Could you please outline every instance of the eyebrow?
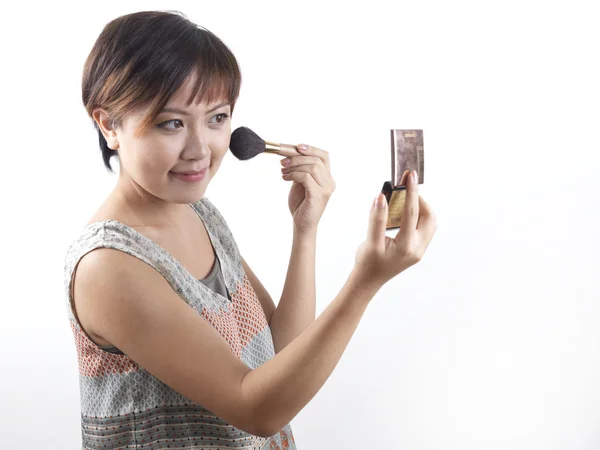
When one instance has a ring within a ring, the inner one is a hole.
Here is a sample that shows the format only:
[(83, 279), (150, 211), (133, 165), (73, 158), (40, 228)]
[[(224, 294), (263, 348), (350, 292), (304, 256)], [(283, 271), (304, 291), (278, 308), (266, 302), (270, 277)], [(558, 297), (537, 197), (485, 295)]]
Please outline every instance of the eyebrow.
[[(187, 111), (175, 108), (163, 108), (159, 113), (168, 112), (178, 113), (184, 115), (191, 115)], [(214, 107), (207, 111), (207, 114), (212, 112), (222, 107), (231, 104), (228, 102), (226, 102), (221, 104)]]

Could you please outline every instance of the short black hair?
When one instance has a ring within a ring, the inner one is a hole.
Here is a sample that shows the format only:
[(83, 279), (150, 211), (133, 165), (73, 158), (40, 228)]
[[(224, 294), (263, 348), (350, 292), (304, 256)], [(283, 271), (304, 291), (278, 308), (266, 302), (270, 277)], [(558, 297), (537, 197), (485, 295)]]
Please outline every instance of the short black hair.
[[(205, 101), (209, 103), (224, 98), (230, 103), (232, 113), (238, 97), (241, 84), (241, 73), (236, 59), (230, 49), (216, 36), (208, 30), (195, 24), (179, 11), (142, 11), (118, 17), (107, 24), (97, 39), (85, 62), (82, 80), (82, 100), (90, 118), (97, 107), (106, 110), (114, 127), (119, 127), (126, 114), (133, 109), (150, 105), (149, 111), (138, 131), (144, 132), (172, 97), (195, 70), (198, 75), (192, 96), (188, 101), (188, 106), (196, 98), (197, 102)], [(112, 156), (118, 156), (117, 151), (109, 148), (98, 125), (94, 120), (94, 125), (98, 133), (102, 158), (108, 171), (113, 172), (110, 162)]]

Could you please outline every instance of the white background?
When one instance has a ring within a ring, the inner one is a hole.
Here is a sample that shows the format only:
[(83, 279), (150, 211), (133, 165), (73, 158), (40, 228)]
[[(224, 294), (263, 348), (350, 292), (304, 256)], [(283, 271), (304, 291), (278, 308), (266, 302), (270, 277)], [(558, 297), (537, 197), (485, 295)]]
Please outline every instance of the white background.
[[(356, 249), (365, 237), (370, 204), (390, 174), (390, 128), (424, 129), (426, 179), (419, 191), (437, 213), (439, 228), (423, 260), (387, 284), (374, 299), (336, 369), (322, 389), (291, 423), (300, 449), (310, 449), (583, 450), (600, 448), (599, 262), (600, 126), (599, 16), (595, 2), (371, 2), (351, 7), (347, 2), (145, 2), (13, 3), (3, 8), (0, 26), (2, 53), (2, 240), (0, 414), (2, 449), (76, 449), (81, 441), (77, 360), (63, 293), (63, 260), (67, 247), (117, 182), (104, 169), (92, 124), (81, 103), (80, 81), (84, 61), (105, 23), (123, 14), (147, 9), (176, 9), (219, 36), (238, 58), (244, 80), (231, 127), (248, 126), (265, 139), (293, 144), (306, 143), (328, 150), (337, 187), (320, 223), (317, 251), (317, 298), (319, 314), (337, 294), (352, 267)], [(243, 255), (276, 301), (281, 294), (291, 246), (292, 221), (286, 204), (290, 182), (281, 180), (279, 157), (267, 154), (242, 163), (228, 153), (206, 194), (227, 219)]]

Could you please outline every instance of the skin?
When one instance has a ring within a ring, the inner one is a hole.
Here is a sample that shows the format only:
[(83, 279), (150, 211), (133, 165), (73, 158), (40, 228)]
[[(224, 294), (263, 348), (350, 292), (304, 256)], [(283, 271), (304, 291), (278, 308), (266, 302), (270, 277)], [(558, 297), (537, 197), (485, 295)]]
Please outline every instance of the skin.
[[(194, 103), (188, 108), (184, 101), (189, 98), (195, 79), (194, 73), (164, 108), (181, 112), (161, 112), (150, 129), (139, 136), (134, 135), (148, 109), (143, 107), (128, 114), (120, 127), (113, 130), (106, 110), (98, 109), (93, 112), (93, 118), (98, 124), (110, 148), (119, 152), (120, 168), (119, 180), (113, 191), (89, 223), (110, 218), (124, 223), (152, 239), (171, 253), (198, 279), (205, 278), (215, 262), (207, 232), (201, 227), (187, 205), (201, 198), (210, 182), (216, 174), (229, 147), (231, 131), (231, 106), (226, 101), (218, 100), (211, 103)], [(300, 155), (281, 159), (281, 174), (283, 179), (292, 183), (287, 204), (293, 219), (294, 232), (288, 271), (281, 297), (276, 305), (268, 292), (242, 256), (242, 265), (260, 301), (272, 333), (277, 353), (315, 321), (316, 302), (314, 266), (315, 261), (317, 226), (335, 186), (330, 170), (329, 154), (324, 150), (305, 144), (298, 144)], [(171, 173), (197, 169), (208, 167), (208, 171), (203, 181), (191, 183), (178, 179)], [(90, 324), (89, 334), (102, 346), (112, 345)]]
[[(120, 128), (112, 129), (106, 112), (101, 109), (94, 110), (93, 117), (98, 124), (110, 148), (119, 152), (121, 169), (117, 185), (109, 198), (110, 207), (136, 216), (140, 223), (160, 229), (168, 229), (181, 223), (182, 213), (189, 203), (193, 203), (203, 196), (209, 183), (216, 174), (228, 149), (231, 135), (231, 122), (223, 114), (231, 115), (230, 104), (220, 106), (224, 101), (218, 101), (211, 104), (192, 104), (189, 108), (184, 104), (190, 93), (194, 78), (190, 78), (165, 107), (183, 110), (188, 114), (163, 112), (158, 116), (155, 125), (138, 137), (134, 135), (148, 108), (136, 110), (127, 115)], [(208, 172), (202, 182), (190, 183), (177, 179), (172, 173), (198, 169), (208, 167)]]
[[(385, 236), (386, 208), (371, 208), (368, 237), (357, 252), (355, 266), (341, 290), (319, 317), (315, 320), (314, 263), (317, 224), (335, 186), (329, 170), (329, 157), (326, 151), (309, 146), (307, 152), (291, 158), (288, 181), (292, 182), (288, 205), (294, 220), (294, 236), (285, 286), (277, 307), (243, 259), (242, 264), (264, 310), (272, 331), (276, 355), (258, 368), (251, 369), (232, 353), (228, 345), (215, 329), (183, 301), (159, 273), (142, 261), (119, 250), (101, 248), (88, 253), (79, 262), (73, 284), (74, 309), (82, 327), (97, 343), (114, 345), (151, 374), (184, 396), (200, 404), (234, 426), (257, 436), (271, 436), (292, 420), (323, 386), (339, 361), (370, 301), (384, 283), (420, 260), (436, 229), (435, 215), (419, 196), (417, 182), (409, 181), (401, 229), (394, 239)], [(192, 273), (199, 278), (207, 275), (214, 261), (207, 234), (188, 204), (200, 200), (229, 146), (230, 124), (217, 124), (216, 114), (229, 111), (229, 105), (208, 113), (214, 105), (197, 104), (189, 108), (190, 116), (161, 115), (155, 124), (178, 118), (184, 121), (184, 130), (168, 132), (154, 127), (137, 138), (133, 133), (141, 117), (130, 113), (120, 129), (112, 130), (105, 112), (98, 110), (93, 115), (111, 148), (119, 150), (121, 173), (117, 186), (91, 220), (116, 219), (149, 236), (175, 256)], [(183, 183), (169, 175), (170, 170), (181, 171), (209, 165), (209, 173), (201, 183)], [(183, 95), (174, 97), (168, 106), (175, 106), (188, 95), (184, 88)]]
[[(110, 148), (119, 152), (121, 169), (118, 182), (110, 198), (111, 205), (133, 213), (140, 218), (140, 222), (158, 228), (166, 228), (178, 222), (187, 204), (194, 202), (203, 196), (209, 183), (216, 174), (229, 147), (231, 132), (231, 114), (231, 106), (222, 100), (207, 104), (193, 104), (189, 109), (185, 104), (185, 99), (189, 97), (194, 80), (192, 75), (164, 109), (178, 109), (184, 113), (161, 112), (156, 121), (157, 125), (138, 137), (134, 135), (148, 108), (139, 109), (128, 114), (121, 127), (112, 129), (107, 111), (96, 109), (93, 113), (93, 118), (98, 124)], [(329, 153), (323, 150), (304, 144), (303, 155), (282, 159), (282, 175), (284, 179), (293, 182), (288, 202), (296, 230), (304, 234), (314, 232), (328, 200), (335, 188), (335, 183), (330, 172)], [(172, 173), (198, 169), (208, 167), (208, 173), (200, 183), (188, 183), (177, 179)]]

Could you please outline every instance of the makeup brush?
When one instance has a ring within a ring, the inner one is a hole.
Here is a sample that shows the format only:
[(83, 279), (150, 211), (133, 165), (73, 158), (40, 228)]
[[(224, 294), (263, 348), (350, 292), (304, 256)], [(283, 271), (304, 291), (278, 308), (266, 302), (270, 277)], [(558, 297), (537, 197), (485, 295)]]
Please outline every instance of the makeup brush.
[(252, 158), (263, 152), (276, 154), (284, 156), (292, 156), (301, 155), (296, 146), (287, 144), (283, 144), (270, 141), (266, 141), (261, 138), (254, 132), (250, 129), (246, 127), (239, 127), (231, 133), (230, 147), (231, 153), (237, 158), (241, 160), (247, 160)]

